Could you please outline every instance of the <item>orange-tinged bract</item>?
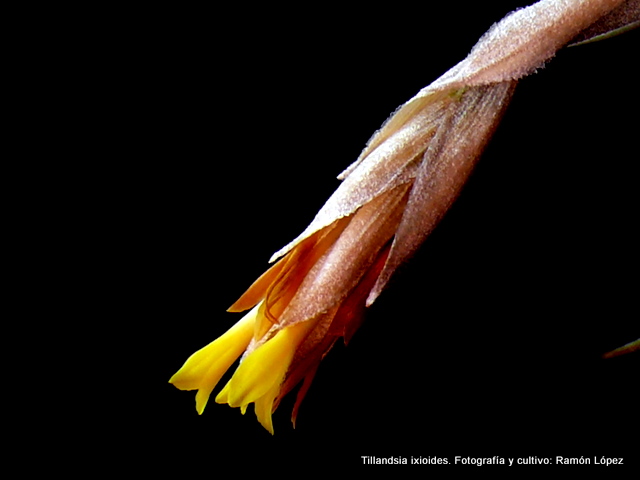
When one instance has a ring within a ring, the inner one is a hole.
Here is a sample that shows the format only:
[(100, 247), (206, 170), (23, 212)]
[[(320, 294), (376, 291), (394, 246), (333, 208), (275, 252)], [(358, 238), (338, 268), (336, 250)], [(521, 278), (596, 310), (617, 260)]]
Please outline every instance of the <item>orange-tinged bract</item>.
[(252, 402), (258, 421), (273, 434), (272, 414), (282, 398), (301, 382), (292, 416), (294, 424), (301, 403), (323, 358), (341, 336), (347, 342), (361, 323), (364, 309), (375, 301), (398, 266), (410, 257), (430, 233), (454, 201), (504, 112), (518, 80), (546, 62), (556, 50), (609, 12), (626, 4), (620, 0), (543, 0), (506, 18), (484, 35), (469, 56), (401, 107), (372, 138), (360, 157), (339, 177), (343, 182), (308, 227), (297, 239), (275, 254), (272, 260), (280, 259), (257, 280), (228, 310), (234, 312), (248, 311), (242, 319), (218, 339), (192, 355), (169, 381), (181, 390), (196, 390), (196, 410), (201, 414), (214, 388), (227, 370), (242, 356), (238, 369), (216, 397), (216, 402), (240, 408), (243, 414)]
[(219, 339), (195, 353), (171, 379), (171, 383), (184, 390), (198, 389), (197, 410), (201, 413), (208, 397), (226, 369), (245, 351), (243, 360), (233, 376), (216, 398), (217, 402), (240, 408), (244, 412), (250, 403), (255, 403), (255, 412), (261, 424), (272, 433), (271, 413), (282, 397), (304, 379), (304, 387), (299, 391), (293, 418), (323, 356), (341, 335), (349, 338), (361, 318), (353, 312), (363, 308), (368, 290), (363, 290), (362, 285), (371, 285), (388, 251), (388, 244), (399, 222), (407, 196), (408, 186), (400, 186), (374, 199), (351, 216), (340, 220), (305, 239), (253, 284), (233, 306), (233, 310), (253, 308), (243, 319)]

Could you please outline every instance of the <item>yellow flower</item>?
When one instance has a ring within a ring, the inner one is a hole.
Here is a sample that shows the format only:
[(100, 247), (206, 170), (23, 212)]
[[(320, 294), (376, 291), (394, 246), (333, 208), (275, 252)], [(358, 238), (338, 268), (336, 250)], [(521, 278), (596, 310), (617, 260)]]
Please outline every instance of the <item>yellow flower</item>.
[(198, 390), (196, 397), (196, 408), (199, 414), (202, 414), (211, 393), (220, 379), (247, 347), (252, 336), (257, 309), (256, 307), (242, 318), (242, 319), (223, 335), (205, 347), (191, 355), (179, 372), (177, 372), (169, 381), (181, 390)]

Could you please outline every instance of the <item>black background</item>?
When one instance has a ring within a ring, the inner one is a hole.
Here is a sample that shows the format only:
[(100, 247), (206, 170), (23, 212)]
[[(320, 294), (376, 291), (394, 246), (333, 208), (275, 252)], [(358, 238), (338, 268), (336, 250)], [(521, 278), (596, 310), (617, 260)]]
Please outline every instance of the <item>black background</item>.
[(322, 364), (293, 429), (289, 421), (293, 395), (274, 414), (275, 437), (258, 425), (251, 406), (246, 415), (211, 400), (202, 417), (195, 414), (194, 392), (181, 392), (166, 382), (188, 356), (220, 335), (240, 317), (224, 311), (265, 268), (270, 255), (299, 234), (339, 183), (334, 178), (356, 158), (370, 136), (397, 107), (460, 60), (491, 25), (523, 2), (424, 5), (419, 8), (400, 3), (351, 11), (321, 3), (295, 7), (248, 7), (210, 11), (149, 11), (135, 18), (137, 35), (106, 76), (108, 111), (117, 117), (108, 130), (106, 178), (114, 179), (101, 215), (105, 222), (101, 263), (108, 278), (115, 278), (100, 298), (106, 329), (118, 335), (103, 351), (110, 362), (108, 376), (100, 381), (106, 403), (91, 414), (107, 421), (92, 429), (106, 436), (116, 427), (120, 438), (107, 449), (113, 459), (135, 459), (141, 470), (157, 466), (189, 474), (204, 470), (214, 474), (226, 463), (237, 469), (334, 466), (362, 466), (361, 456), (517, 457), (594, 456), (620, 457), (638, 465), (637, 439), (630, 434), (636, 421), (638, 354), (604, 361), (600, 355), (638, 337), (638, 232), (637, 73), (631, 63), (638, 50), (638, 31), (599, 43), (563, 50), (540, 72), (522, 80), (505, 117), (459, 199), (433, 235), (368, 312), (365, 324), (346, 348), (338, 343)]

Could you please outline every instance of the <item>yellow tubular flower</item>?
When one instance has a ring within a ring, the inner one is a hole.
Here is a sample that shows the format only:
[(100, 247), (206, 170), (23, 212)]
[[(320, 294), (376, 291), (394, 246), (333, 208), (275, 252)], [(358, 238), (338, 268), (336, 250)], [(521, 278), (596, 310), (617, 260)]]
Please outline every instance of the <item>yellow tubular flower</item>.
[[(622, 0), (543, 0), (507, 17), (482, 37), (469, 56), (402, 106), (372, 138), (358, 159), (338, 177), (343, 182), (306, 229), (299, 237), (273, 256), (276, 261), (228, 310), (234, 312), (251, 310), (224, 335), (192, 355), (170, 381), (181, 390), (196, 390), (196, 410), (201, 414), (216, 384), (242, 354), (242, 359), (234, 374), (215, 400), (239, 408), (243, 414), (252, 402), (259, 422), (273, 435), (272, 414), (284, 396), (301, 382), (292, 416), (294, 426), (300, 405), (323, 358), (341, 336), (347, 342), (360, 325), (365, 307), (371, 305), (387, 284), (394, 271), (415, 252), (455, 200), (507, 106), (518, 80), (543, 65), (557, 50), (590, 25), (597, 25), (589, 35), (600, 34), (603, 27), (597, 23), (602, 17), (627, 7)], [(621, 27), (608, 22), (606, 28)]]
[(198, 390), (196, 397), (196, 410), (201, 415), (211, 393), (223, 375), (244, 351), (249, 343), (253, 332), (254, 324), (258, 308), (256, 307), (248, 313), (236, 324), (223, 335), (205, 347), (191, 355), (180, 370), (170, 379), (170, 383), (182, 390)]
[(216, 403), (227, 403), (232, 407), (241, 407), (243, 411), (251, 403), (255, 403), (255, 411), (259, 421), (265, 428), (273, 434), (273, 428), (271, 418), (274, 402), (280, 391), (280, 387), (283, 382), (297, 348), (304, 339), (313, 324), (312, 322), (304, 322), (281, 330), (274, 337), (251, 353), (241, 364), (229, 382), (216, 398)]

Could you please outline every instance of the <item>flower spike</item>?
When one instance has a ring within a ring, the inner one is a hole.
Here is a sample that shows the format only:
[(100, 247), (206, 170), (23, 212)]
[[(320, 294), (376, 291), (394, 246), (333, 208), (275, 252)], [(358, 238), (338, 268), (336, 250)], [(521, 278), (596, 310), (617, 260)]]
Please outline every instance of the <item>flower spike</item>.
[[(302, 399), (307, 393), (321, 361), (340, 337), (347, 343), (362, 322), (364, 310), (377, 299), (398, 267), (414, 254), (453, 203), (502, 117), (519, 79), (539, 69), (570, 41), (581, 41), (611, 30), (635, 25), (639, 19), (637, 0), (543, 0), (513, 13), (491, 28), (479, 41), (467, 57), (399, 108), (370, 140), (357, 160), (338, 177), (342, 182), (309, 225), (297, 238), (273, 255), (271, 262), (278, 260), (228, 310), (234, 312), (250, 310), (237, 324), (215, 341), (192, 355), (170, 381), (181, 390), (198, 390), (195, 407), (200, 414), (224, 372), (242, 355), (240, 364), (224, 388), (217, 395), (216, 402), (239, 408), (243, 415), (252, 402), (260, 425), (273, 434), (272, 414), (284, 396), (302, 382), (292, 413), (294, 427)], [(638, 341), (607, 354), (637, 350)]]

